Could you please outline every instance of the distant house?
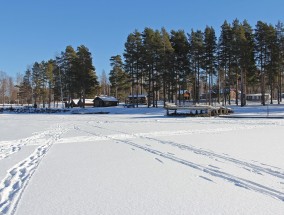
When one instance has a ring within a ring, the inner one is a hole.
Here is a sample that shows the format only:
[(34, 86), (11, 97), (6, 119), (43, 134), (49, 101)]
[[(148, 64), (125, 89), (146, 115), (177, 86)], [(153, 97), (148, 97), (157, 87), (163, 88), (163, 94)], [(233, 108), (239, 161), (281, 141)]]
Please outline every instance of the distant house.
[(117, 106), (118, 104), (118, 99), (114, 98), (116, 97), (106, 96), (97, 96), (93, 101), (94, 106), (97, 107), (104, 107)]
[(148, 102), (148, 100), (147, 95), (141, 94), (137, 94), (139, 95), (129, 95), (127, 99), (127, 103), (132, 104), (147, 104)]

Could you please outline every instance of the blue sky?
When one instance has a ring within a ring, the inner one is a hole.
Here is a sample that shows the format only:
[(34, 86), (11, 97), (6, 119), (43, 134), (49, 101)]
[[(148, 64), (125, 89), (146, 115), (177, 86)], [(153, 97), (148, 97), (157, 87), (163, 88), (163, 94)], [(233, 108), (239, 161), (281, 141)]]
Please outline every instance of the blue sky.
[(129, 0), (19, 0), (0, 1), (0, 70), (6, 72), (9, 76), (14, 76), (18, 73), (24, 73), (28, 66), (36, 61), (49, 60), (65, 49), (67, 45), (72, 45), (75, 49), (82, 44), (88, 47), (92, 53), (94, 65), (99, 76), (104, 69), (108, 73), (110, 69), (109, 60), (111, 56), (123, 53), (125, 41), (128, 35), (136, 29), (142, 31), (146, 26), (157, 30), (164, 26), (168, 31), (182, 29), (188, 32), (199, 29), (204, 30), (206, 25), (213, 26), (218, 34), (224, 19), (231, 23), (236, 17), (242, 22), (245, 18), (254, 27), (257, 21), (260, 20), (275, 25), (279, 20), (284, 22), (284, 0), (147, 0), (141, 1)]

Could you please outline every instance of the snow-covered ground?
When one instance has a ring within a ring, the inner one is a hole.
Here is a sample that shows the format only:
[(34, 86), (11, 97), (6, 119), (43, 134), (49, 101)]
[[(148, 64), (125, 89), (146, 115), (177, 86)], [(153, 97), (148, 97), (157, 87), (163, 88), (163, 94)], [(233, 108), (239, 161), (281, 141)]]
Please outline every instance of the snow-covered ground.
[[(284, 207), (284, 148), (283, 139), (284, 119), (264, 118), (253, 118), (257, 116), (284, 116), (284, 106), (268, 106), (234, 107), (235, 116), (244, 116), (248, 118), (228, 118), (212, 117), (208, 118), (188, 117), (167, 117), (163, 108), (111, 108), (73, 109), (79, 114), (0, 114), (0, 214), (31, 215), (98, 215), (140, 215), (223, 214), (265, 214), (283, 215)], [(109, 112), (109, 114), (86, 114), (93, 112)]]

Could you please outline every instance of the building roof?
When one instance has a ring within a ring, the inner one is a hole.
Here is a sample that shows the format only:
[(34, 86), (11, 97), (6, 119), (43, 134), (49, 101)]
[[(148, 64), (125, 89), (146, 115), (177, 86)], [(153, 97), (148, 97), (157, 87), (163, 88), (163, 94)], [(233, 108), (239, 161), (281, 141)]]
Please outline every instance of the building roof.
[(116, 97), (108, 96), (98, 96), (94, 99), (98, 99), (96, 98), (103, 100), (103, 101), (107, 101), (118, 102), (118, 99), (114, 98)]

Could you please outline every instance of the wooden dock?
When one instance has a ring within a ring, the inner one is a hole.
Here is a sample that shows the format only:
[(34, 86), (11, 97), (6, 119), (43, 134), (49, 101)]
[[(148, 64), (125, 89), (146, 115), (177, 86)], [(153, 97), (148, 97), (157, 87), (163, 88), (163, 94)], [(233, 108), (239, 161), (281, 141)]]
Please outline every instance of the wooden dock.
[(166, 103), (164, 108), (166, 109), (166, 114), (169, 115), (176, 115), (195, 116), (203, 116), (208, 117), (213, 116), (226, 115), (230, 113), (231, 109), (223, 106), (200, 105), (199, 104), (187, 106), (179, 106), (173, 103)]

